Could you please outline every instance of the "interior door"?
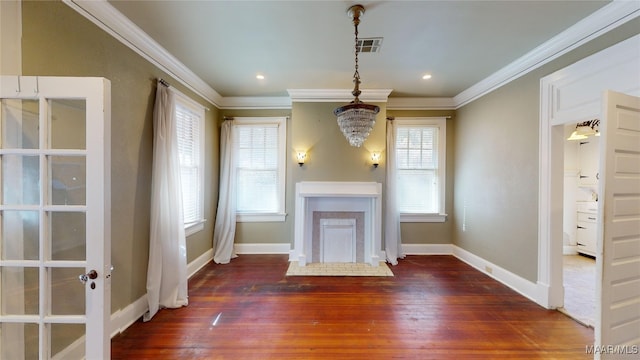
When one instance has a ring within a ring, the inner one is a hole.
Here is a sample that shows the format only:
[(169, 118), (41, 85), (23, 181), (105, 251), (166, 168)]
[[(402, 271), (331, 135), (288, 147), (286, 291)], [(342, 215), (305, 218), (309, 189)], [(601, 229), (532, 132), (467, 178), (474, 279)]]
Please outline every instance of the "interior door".
[(640, 98), (614, 92), (608, 91), (604, 98), (602, 133), (600, 141), (605, 141), (601, 148), (601, 174), (600, 181), (601, 203), (599, 208), (602, 226), (599, 230), (602, 241), (599, 245), (597, 260), (602, 275), (596, 292), (600, 297), (598, 313), (599, 318), (596, 322), (595, 346), (615, 346), (601, 352), (602, 358), (614, 357), (618, 358), (625, 353), (631, 358), (637, 358), (640, 345)]
[(1, 76), (0, 81), (0, 257), (0, 359), (108, 359), (110, 355), (110, 181), (110, 81), (101, 78), (25, 77)]

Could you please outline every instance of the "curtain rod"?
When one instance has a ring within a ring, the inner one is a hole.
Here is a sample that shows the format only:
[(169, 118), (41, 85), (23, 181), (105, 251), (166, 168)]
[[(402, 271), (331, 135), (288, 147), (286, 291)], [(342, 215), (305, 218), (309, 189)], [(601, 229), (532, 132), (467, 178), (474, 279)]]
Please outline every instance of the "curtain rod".
[(211, 110), (207, 107), (202, 105), (194, 100), (190, 97), (181, 92), (175, 88), (170, 86), (170, 84), (165, 80), (161, 78), (158, 78), (158, 83), (159, 83), (166, 87), (171, 88), (172, 91), (177, 94), (181, 96), (191, 102), (195, 105), (201, 107), (207, 111)]

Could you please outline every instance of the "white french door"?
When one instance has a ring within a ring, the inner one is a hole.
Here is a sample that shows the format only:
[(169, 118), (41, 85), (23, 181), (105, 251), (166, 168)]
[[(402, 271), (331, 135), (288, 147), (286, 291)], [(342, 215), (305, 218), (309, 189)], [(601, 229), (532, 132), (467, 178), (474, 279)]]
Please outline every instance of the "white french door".
[(603, 358), (637, 358), (640, 345), (640, 98), (607, 90), (604, 100), (603, 114), (604, 119), (600, 127), (602, 135), (600, 141), (605, 143), (601, 146), (600, 214), (600, 242), (597, 256), (598, 268), (601, 273), (601, 282), (597, 282), (596, 294), (600, 297), (595, 332), (595, 346), (615, 346), (614, 350), (595, 353)]
[(109, 331), (111, 270), (110, 254), (110, 81), (101, 78), (1, 76), (0, 84), (0, 359), (108, 359), (110, 355), (110, 335)]

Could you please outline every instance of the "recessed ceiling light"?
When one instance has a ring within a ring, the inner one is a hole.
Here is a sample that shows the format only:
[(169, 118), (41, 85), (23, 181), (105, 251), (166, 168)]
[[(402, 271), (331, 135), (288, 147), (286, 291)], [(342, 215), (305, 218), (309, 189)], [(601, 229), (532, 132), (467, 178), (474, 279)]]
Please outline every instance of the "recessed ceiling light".
[(431, 79), (432, 75), (430, 74), (426, 74), (422, 76), (422, 79), (426, 80)]
[(256, 75), (256, 78), (260, 80), (262, 80), (266, 77), (263, 76), (265, 75), (260, 74)]

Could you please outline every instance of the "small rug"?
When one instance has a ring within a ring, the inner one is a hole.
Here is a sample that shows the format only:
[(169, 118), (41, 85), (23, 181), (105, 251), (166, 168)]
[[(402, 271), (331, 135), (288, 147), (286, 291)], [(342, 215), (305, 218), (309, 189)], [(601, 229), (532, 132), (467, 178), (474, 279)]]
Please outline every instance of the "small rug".
[(300, 267), (297, 261), (291, 261), (287, 272), (285, 276), (394, 276), (392, 272), (385, 262), (380, 262), (379, 266), (375, 267), (365, 263), (312, 263)]

